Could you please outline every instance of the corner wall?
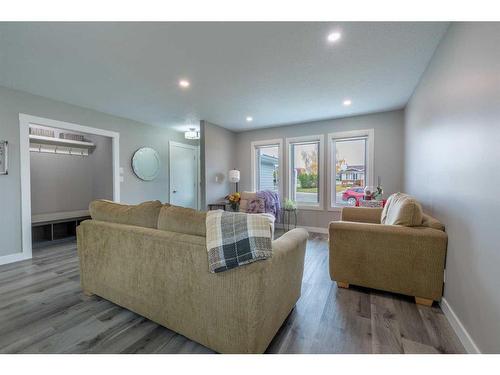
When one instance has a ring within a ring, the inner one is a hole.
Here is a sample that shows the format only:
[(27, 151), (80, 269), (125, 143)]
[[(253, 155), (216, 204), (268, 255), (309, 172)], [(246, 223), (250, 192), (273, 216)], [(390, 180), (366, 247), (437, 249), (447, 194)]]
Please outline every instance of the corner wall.
[(200, 121), (200, 146), (201, 162), (200, 166), (201, 170), (201, 208), (206, 209), (208, 204), (218, 202), (224, 199), (225, 196), (235, 191), (235, 185), (228, 181), (228, 171), (237, 167), (236, 154), (236, 133), (205, 121)]
[(500, 288), (500, 243), (498, 213), (500, 209), (500, 196), (498, 191), (500, 177), (500, 23), (456, 23), (451, 25), (436, 51), (406, 109), (406, 134), (405, 139), (406, 165), (405, 182), (406, 190), (422, 202), (425, 210), (429, 211), (444, 223), (449, 237), (443, 309), (458, 332), (468, 350), (473, 352), (479, 350), (486, 353), (500, 353), (500, 300), (498, 292)]

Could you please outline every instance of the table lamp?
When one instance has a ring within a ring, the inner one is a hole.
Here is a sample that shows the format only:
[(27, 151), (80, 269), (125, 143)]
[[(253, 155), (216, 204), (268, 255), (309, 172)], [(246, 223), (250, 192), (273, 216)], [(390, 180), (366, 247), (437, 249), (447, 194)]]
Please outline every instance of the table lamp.
[(240, 180), (240, 171), (235, 169), (234, 170), (230, 170), (228, 173), (228, 179), (231, 183), (235, 183), (236, 187), (236, 192), (238, 192), (238, 184)]

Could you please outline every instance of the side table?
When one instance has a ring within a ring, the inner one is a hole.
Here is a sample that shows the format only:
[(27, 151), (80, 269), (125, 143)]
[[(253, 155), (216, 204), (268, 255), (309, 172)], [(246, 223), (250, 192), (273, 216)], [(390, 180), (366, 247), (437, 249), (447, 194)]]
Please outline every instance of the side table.
[(283, 227), (284, 228), (285, 232), (289, 231), (292, 224), (292, 218), (293, 220), (293, 228), (296, 228), (297, 224), (297, 210), (296, 208), (292, 209), (288, 209), (282, 208), (281, 211), (281, 216)]
[(356, 205), (360, 207), (377, 208), (382, 208), (385, 206), (386, 200), (367, 200), (361, 199), (357, 202), (358, 204)]
[(208, 210), (216, 210), (220, 209), (226, 211), (226, 209), (227, 203), (223, 202), (220, 202), (216, 203), (212, 203), (208, 204)]

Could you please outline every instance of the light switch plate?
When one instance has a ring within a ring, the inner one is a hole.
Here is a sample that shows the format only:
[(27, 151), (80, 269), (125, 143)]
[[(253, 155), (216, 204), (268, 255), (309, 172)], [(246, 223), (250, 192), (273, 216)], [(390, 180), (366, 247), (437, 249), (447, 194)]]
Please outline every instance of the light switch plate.
[(0, 175), (7, 175), (8, 173), (8, 141), (2, 140), (4, 141), (0, 141)]

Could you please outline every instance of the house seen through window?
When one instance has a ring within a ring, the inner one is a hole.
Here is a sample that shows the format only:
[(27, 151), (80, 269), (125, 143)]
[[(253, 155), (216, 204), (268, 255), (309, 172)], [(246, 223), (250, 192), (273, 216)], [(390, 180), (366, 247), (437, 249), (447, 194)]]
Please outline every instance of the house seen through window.
[(291, 184), (290, 189), (291, 199), (299, 203), (306, 205), (318, 205), (320, 201), (319, 190), (319, 155), (320, 141), (309, 141), (307, 142), (290, 143), (290, 157), (291, 165), (290, 171), (291, 175), (290, 182)]
[(275, 192), (279, 192), (279, 145), (266, 145), (256, 147), (256, 181), (256, 189), (260, 191), (263, 190), (270, 190)]
[(367, 137), (355, 137), (357, 138), (337, 139), (333, 139), (334, 163), (335, 172), (334, 175), (334, 183), (335, 189), (332, 193), (332, 203), (336, 206), (355, 206), (357, 201), (363, 197), (364, 193), (364, 189), (367, 183), (366, 180), (367, 164), (366, 160), (367, 150)]

